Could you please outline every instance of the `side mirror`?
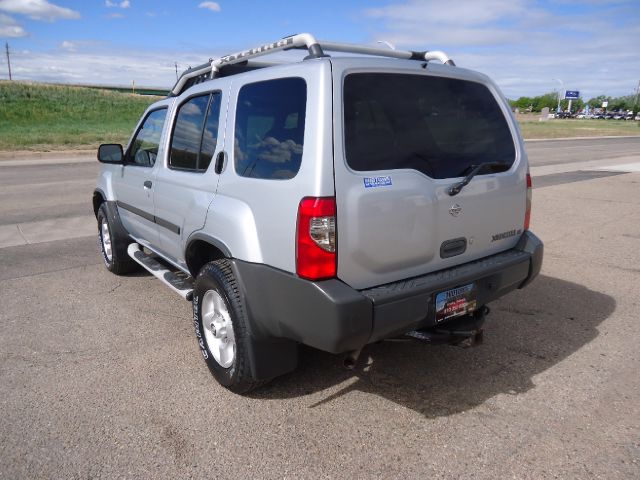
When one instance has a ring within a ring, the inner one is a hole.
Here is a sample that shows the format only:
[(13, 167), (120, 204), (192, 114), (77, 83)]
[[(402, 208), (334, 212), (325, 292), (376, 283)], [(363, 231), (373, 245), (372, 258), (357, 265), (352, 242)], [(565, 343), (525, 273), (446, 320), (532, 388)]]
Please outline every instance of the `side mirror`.
[(103, 144), (99, 146), (97, 157), (99, 162), (103, 163), (116, 164), (123, 164), (123, 150), (122, 145), (118, 144)]

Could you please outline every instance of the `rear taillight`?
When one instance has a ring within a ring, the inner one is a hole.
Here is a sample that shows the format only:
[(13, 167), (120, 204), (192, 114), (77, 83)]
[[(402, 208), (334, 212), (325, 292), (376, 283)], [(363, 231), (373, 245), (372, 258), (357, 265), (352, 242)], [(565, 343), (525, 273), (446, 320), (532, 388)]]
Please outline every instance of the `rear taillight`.
[(336, 277), (336, 259), (337, 255), (336, 240), (336, 207), (335, 198), (331, 197), (316, 198), (312, 197), (305, 197), (300, 203), (298, 211), (296, 257), (296, 271), (300, 277), (311, 280), (318, 280)]
[(524, 224), (524, 230), (528, 230), (530, 226), (530, 222), (532, 199), (532, 182), (530, 174), (527, 171), (526, 178), (526, 184), (527, 188), (526, 195), (526, 206)]

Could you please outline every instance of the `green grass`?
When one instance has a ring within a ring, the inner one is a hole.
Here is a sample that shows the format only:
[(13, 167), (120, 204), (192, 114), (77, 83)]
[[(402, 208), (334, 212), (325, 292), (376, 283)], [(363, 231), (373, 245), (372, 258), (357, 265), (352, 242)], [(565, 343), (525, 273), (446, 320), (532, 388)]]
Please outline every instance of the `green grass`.
[(43, 151), (94, 148), (101, 143), (126, 143), (138, 119), (148, 105), (160, 98), (95, 89), (57, 85), (49, 85), (1, 81), (0, 86), (0, 150), (22, 150)]
[[(89, 88), (17, 82), (0, 81), (0, 151), (14, 151), (23, 150), (40, 151), (82, 149), (94, 149), (101, 143), (126, 143), (138, 119), (149, 104), (160, 98)], [(617, 135), (640, 135), (640, 122), (605, 120), (551, 119), (544, 122), (538, 121), (539, 115), (522, 113), (518, 118), (525, 139)]]
[(571, 137), (625, 136), (628, 135), (640, 135), (640, 122), (636, 121), (615, 120), (577, 119), (549, 119), (546, 121), (539, 121), (539, 115), (519, 115), (518, 118), (524, 139), (545, 139)]

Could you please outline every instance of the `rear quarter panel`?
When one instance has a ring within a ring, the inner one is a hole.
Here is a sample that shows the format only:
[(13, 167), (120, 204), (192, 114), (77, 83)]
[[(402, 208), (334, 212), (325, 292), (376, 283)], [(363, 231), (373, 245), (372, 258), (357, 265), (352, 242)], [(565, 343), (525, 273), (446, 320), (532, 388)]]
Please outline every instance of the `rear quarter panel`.
[[(226, 130), (226, 149), (228, 160), (220, 179), (217, 195), (209, 210), (204, 231), (225, 243), (235, 258), (252, 262), (263, 263), (288, 272), (295, 272), (297, 210), (301, 199), (307, 196), (334, 196), (333, 167), (331, 67), (328, 58), (264, 69), (234, 76), (230, 96)], [(236, 153), (234, 148), (236, 109), (238, 94), (244, 84), (284, 77), (299, 77), (305, 80), (307, 87), (307, 99), (303, 151), (300, 169), (295, 177), (287, 180), (269, 180), (244, 177), (237, 174), (235, 170)]]

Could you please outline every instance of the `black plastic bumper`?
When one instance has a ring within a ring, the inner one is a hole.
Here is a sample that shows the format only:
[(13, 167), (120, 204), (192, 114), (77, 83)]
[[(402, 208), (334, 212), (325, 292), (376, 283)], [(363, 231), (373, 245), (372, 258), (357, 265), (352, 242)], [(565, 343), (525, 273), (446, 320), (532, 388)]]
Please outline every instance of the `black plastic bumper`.
[(439, 292), (472, 282), (478, 286), (477, 303), (483, 305), (515, 289), (524, 287), (538, 275), (542, 264), (543, 244), (535, 235), (527, 231), (514, 249), (445, 270), (360, 291), (355, 290), (337, 279), (315, 282), (301, 279), (292, 274), (261, 265), (234, 260), (234, 269), (246, 302), (253, 335), (258, 339), (290, 339), (334, 354), (362, 348), (365, 344), (413, 330), (428, 327), (434, 324), (434, 296)]

